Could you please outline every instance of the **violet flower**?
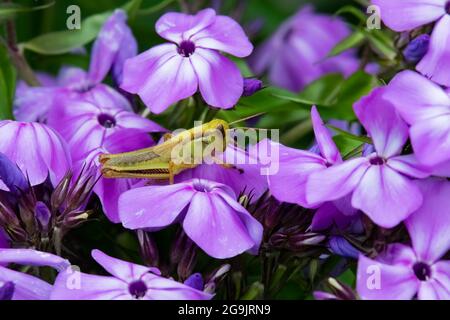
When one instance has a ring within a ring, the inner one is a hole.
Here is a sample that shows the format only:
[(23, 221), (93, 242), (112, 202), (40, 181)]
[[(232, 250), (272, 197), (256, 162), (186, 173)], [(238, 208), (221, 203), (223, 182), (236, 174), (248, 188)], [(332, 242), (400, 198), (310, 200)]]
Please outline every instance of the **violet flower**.
[(189, 181), (167, 186), (149, 186), (130, 190), (121, 195), (119, 199), (119, 214), (124, 227), (131, 229), (141, 229), (145, 228), (160, 229), (177, 222), (181, 223), (187, 236), (209, 255), (215, 258), (221, 259), (230, 258), (249, 250), (253, 253), (257, 253), (262, 237), (263, 229), (260, 223), (249, 214), (247, 210), (236, 201), (236, 195), (230, 187), (219, 183), (200, 179), (194, 179)]
[[(413, 148), (419, 161), (425, 165), (432, 167), (437, 167), (445, 164), (450, 161), (450, 98), (447, 92), (438, 85), (417, 73), (410, 71), (403, 71), (395, 76), (385, 91), (384, 97), (392, 103), (401, 115), (410, 126), (409, 132)], [(450, 176), (450, 166), (446, 166), (448, 170), (441, 170), (443, 175)]]
[(133, 58), (126, 60), (121, 88), (131, 93), (137, 93), (152, 112), (160, 113), (167, 109), (170, 105), (193, 95), (199, 90), (206, 103), (214, 107), (228, 109), (235, 105), (243, 93), (243, 77), (235, 64), (219, 52), (220, 51), (239, 57), (246, 57), (252, 52), (253, 48), (242, 29), (237, 22), (226, 16), (217, 15), (213, 9), (205, 9), (194, 15), (189, 15), (181, 13), (166, 13), (156, 22), (156, 30), (159, 35), (172, 43), (159, 45)]
[(419, 300), (450, 300), (450, 260), (441, 260), (450, 248), (450, 221), (449, 217), (450, 211), (450, 185), (447, 180), (429, 179), (416, 182), (424, 195), (423, 205), (405, 221), (412, 243), (412, 247), (399, 243), (390, 245), (386, 251), (373, 260), (361, 255), (358, 262), (357, 281), (357, 290), (362, 299), (407, 300), (414, 298), (417, 294)]
[(373, 140), (375, 152), (365, 157), (355, 158), (311, 174), (308, 179), (306, 186), (306, 200), (311, 205), (322, 202), (336, 200), (351, 194), (351, 203), (354, 208), (362, 210), (377, 224), (386, 228), (394, 227), (405, 219), (422, 204), (422, 194), (410, 178), (426, 178), (429, 174), (423, 167), (419, 165), (414, 155), (401, 155), (402, 149), (408, 138), (408, 127), (395, 110), (394, 106), (382, 98), (385, 88), (378, 88), (355, 104), (354, 109), (359, 120)]
[(372, 0), (373, 4), (379, 6), (383, 22), (390, 28), (398, 32), (409, 31), (436, 21), (436, 24), (432, 33), (428, 51), (416, 67), (419, 72), (436, 82), (442, 85), (450, 86), (450, 64), (448, 59), (450, 52), (450, 2), (447, 0)]
[(0, 249), (0, 296), (3, 295), (3, 298), (15, 300), (48, 300), (52, 290), (52, 285), (38, 278), (31, 275), (13, 270), (2, 266), (2, 264), (7, 264), (12, 263), (22, 265), (41, 267), (46, 266), (51, 267), (58, 271), (65, 270), (70, 264), (67, 260), (49, 253), (41, 252), (29, 249)]
[(135, 129), (144, 132), (162, 132), (166, 130), (154, 122), (140, 116), (132, 112), (117, 108), (101, 104), (97, 104), (77, 99), (79, 100), (68, 100), (63, 103), (60, 108), (55, 108), (49, 113), (48, 120), (49, 125), (57, 130), (68, 143), (74, 161), (84, 158), (89, 152), (104, 145), (105, 140), (111, 135), (124, 129)]
[[(126, 22), (126, 13), (122, 10), (118, 9), (109, 17), (102, 27), (93, 46), (90, 65), (88, 72), (78, 68), (63, 68), (58, 77), (53, 83), (45, 81), (42, 87), (21, 87), (16, 91), (15, 106), (14, 112), (16, 119), (23, 121), (41, 121), (46, 120), (48, 111), (53, 108), (60, 108), (60, 103), (68, 99), (83, 99), (101, 105), (105, 108), (115, 106), (131, 111), (131, 107), (127, 99), (109, 86), (101, 83), (111, 68), (116, 81), (120, 82), (122, 78), (122, 68), (125, 60), (137, 54), (137, 44)], [(38, 109), (36, 106), (36, 101), (42, 101)]]
[(250, 65), (255, 73), (259, 75), (268, 70), (269, 81), (274, 85), (297, 92), (313, 81), (328, 73), (339, 72), (347, 76), (358, 70), (359, 63), (355, 53), (351, 50), (334, 57), (328, 58), (328, 54), (338, 43), (349, 35), (351, 31), (342, 20), (338, 18), (315, 13), (312, 7), (307, 6), (302, 9), (294, 16), (284, 23), (272, 37), (256, 50), (250, 59)]
[[(111, 276), (102, 276), (86, 274), (69, 268), (65, 272), (61, 272), (56, 279), (53, 290), (51, 294), (51, 299), (56, 300), (135, 300), (139, 299), (146, 300), (208, 300), (212, 298), (212, 295), (193, 288), (187, 285), (162, 277), (158, 269), (139, 265), (114, 258), (109, 256), (98, 250), (92, 250), (92, 256), (95, 261), (101, 265)], [(75, 287), (70, 286), (70, 279), (76, 276), (79, 280), (79, 286)]]
[[(54, 130), (43, 124), (36, 123), (20, 122), (8, 120), (4, 120), (0, 122), (0, 152), (7, 156), (11, 161), (18, 166), (24, 175), (28, 177), (30, 185), (33, 186), (43, 183), (48, 177), (55, 186), (59, 182), (71, 166), (71, 159), (65, 141)], [(9, 190), (4, 183), (0, 182), (0, 190)]]
[[(279, 145), (280, 154), (279, 157), (279, 170), (277, 174), (268, 176), (269, 188), (273, 196), (279, 200), (285, 202), (298, 204), (304, 207), (310, 207), (306, 199), (306, 184), (308, 176), (315, 171), (325, 169), (328, 167), (342, 162), (342, 158), (336, 145), (332, 139), (331, 134), (325, 126), (315, 106), (311, 110), (311, 117), (316, 138), (320, 154), (318, 154), (308, 151), (299, 150)], [(268, 143), (263, 141), (259, 143)]]

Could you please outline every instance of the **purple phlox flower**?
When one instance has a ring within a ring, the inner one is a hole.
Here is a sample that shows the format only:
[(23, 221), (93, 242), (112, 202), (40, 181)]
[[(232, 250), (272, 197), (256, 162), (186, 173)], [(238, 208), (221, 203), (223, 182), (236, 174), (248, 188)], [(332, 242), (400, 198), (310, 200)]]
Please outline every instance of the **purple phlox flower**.
[(236, 201), (236, 195), (230, 187), (219, 183), (200, 179), (194, 179), (189, 181), (167, 186), (150, 186), (133, 189), (122, 194), (119, 200), (119, 214), (124, 227), (131, 229), (140, 229), (145, 228), (160, 229), (177, 222), (181, 223), (187, 236), (209, 255), (215, 258), (222, 259), (233, 257), (246, 251), (257, 252), (262, 238), (263, 227), (250, 213)]
[(42, 252), (29, 249), (0, 249), (0, 287), (4, 290), (6, 285), (12, 300), (48, 300), (52, 289), (52, 285), (36, 277), (1, 266), (1, 264), (5, 264), (12, 263), (22, 265), (42, 267), (44, 266), (51, 267), (58, 271), (65, 270), (70, 264), (67, 260), (49, 253)]
[(194, 15), (189, 15), (181, 13), (166, 13), (156, 22), (156, 30), (159, 35), (172, 43), (159, 45), (125, 62), (123, 77), (121, 88), (131, 93), (137, 93), (152, 112), (160, 113), (167, 109), (170, 105), (193, 95), (199, 90), (204, 100), (211, 106), (226, 109), (233, 107), (237, 103), (243, 92), (243, 78), (237, 66), (230, 60), (221, 54), (220, 51), (239, 57), (246, 57), (252, 52), (253, 47), (239, 24), (227, 16), (216, 15), (215, 11), (211, 9), (205, 9)]
[[(69, 269), (59, 274), (55, 282), (53, 292), (52, 290), (51, 299), (58, 300), (134, 300), (138, 299), (147, 300), (208, 300), (212, 298), (212, 295), (193, 288), (189, 286), (161, 276), (159, 270), (155, 268), (151, 268), (120, 260), (109, 256), (98, 250), (92, 250), (92, 256), (95, 261), (101, 265), (112, 276), (104, 276), (92, 275)], [(78, 279), (79, 286), (72, 288), (68, 286), (71, 280), (75, 275)]]
[(435, 179), (429, 179), (416, 182), (424, 195), (423, 205), (405, 221), (412, 243), (411, 247), (404, 244), (397, 243), (389, 246), (386, 251), (373, 260), (361, 255), (358, 262), (357, 281), (357, 290), (362, 299), (405, 300), (412, 299), (417, 293), (417, 298), (423, 300), (450, 300), (450, 260), (441, 260), (450, 248), (450, 221), (449, 217), (450, 211), (450, 185), (447, 180)]
[(89, 152), (104, 145), (106, 139), (113, 134), (124, 129), (134, 129), (143, 132), (162, 132), (166, 130), (154, 122), (132, 112), (124, 110), (120, 108), (114, 108), (82, 100), (69, 100), (62, 103), (61, 108), (55, 108), (49, 113), (48, 122), (49, 126), (55, 128), (67, 141), (71, 151), (73, 160), (77, 161), (82, 158)]
[(356, 209), (360, 209), (372, 219), (376, 224), (387, 228), (394, 227), (406, 218), (421, 205), (422, 195), (416, 185), (412, 182), (411, 178), (425, 178), (430, 174), (418, 162), (413, 154), (405, 155), (400, 155), (403, 147), (408, 138), (408, 126), (400, 117), (392, 104), (382, 98), (385, 88), (377, 88), (369, 95), (363, 98), (355, 104), (354, 109), (359, 120), (373, 141), (375, 152), (367, 156), (352, 159), (309, 175), (306, 185), (306, 200), (311, 205), (322, 202), (336, 200), (351, 194), (351, 205)]
[[(279, 145), (279, 168), (278, 173), (268, 176), (269, 189), (274, 197), (281, 201), (291, 203), (295, 203), (305, 207), (309, 207), (306, 198), (306, 183), (308, 175), (315, 171), (325, 169), (328, 167), (343, 162), (338, 149), (333, 140), (329, 131), (325, 126), (316, 108), (314, 106), (311, 111), (311, 117), (313, 124), (314, 131), (320, 154), (318, 154), (308, 151), (299, 150)], [(268, 140), (264, 140), (259, 144), (264, 143), (277, 144)], [(272, 149), (277, 148), (273, 146)]]
[(404, 56), (406, 61), (413, 63), (417, 63), (419, 61), (425, 56), (428, 51), (430, 40), (430, 36), (427, 34), (422, 34), (412, 40), (411, 41), (404, 50), (403, 53)]
[(219, 164), (202, 164), (193, 169), (184, 171), (177, 176), (175, 181), (180, 182), (195, 178), (213, 181), (227, 185), (232, 188), (234, 192), (238, 195), (244, 192), (248, 195), (251, 195), (252, 199), (257, 200), (268, 188), (266, 176), (262, 172), (262, 165), (259, 159), (257, 146), (255, 145), (249, 147), (248, 151), (230, 143), (223, 154), (218, 154), (216, 158), (219, 162), (233, 165), (233, 168), (226, 168)]
[(441, 166), (441, 170), (446, 176), (450, 176), (450, 170), (449, 165), (444, 166), (450, 159), (450, 128), (448, 124), (450, 123), (450, 97), (447, 92), (438, 85), (417, 73), (410, 71), (403, 71), (394, 78), (387, 87), (384, 97), (392, 103), (401, 115), (410, 126), (409, 133), (414, 151), (419, 161), (425, 165), (430, 167)]
[(344, 22), (338, 18), (315, 13), (311, 6), (307, 6), (283, 24), (273, 36), (254, 52), (250, 60), (250, 65), (255, 73), (259, 75), (268, 70), (269, 82), (275, 85), (295, 92), (300, 90), (308, 84), (328, 73), (339, 72), (347, 76), (358, 70), (359, 63), (354, 50), (346, 51), (338, 56), (327, 58), (330, 51), (342, 40), (350, 34), (350, 30)]
[(135, 179), (108, 179), (100, 176), (100, 170), (99, 155), (105, 153), (118, 153), (131, 151), (152, 146), (154, 143), (148, 134), (136, 129), (123, 129), (113, 133), (106, 138), (102, 146), (90, 151), (73, 166), (79, 170), (87, 165), (96, 172), (98, 180), (93, 190), (99, 198), (105, 214), (111, 222), (116, 223), (120, 222), (118, 210), (118, 197), (124, 192), (136, 186), (141, 186), (143, 180)]
[(380, 7), (381, 17), (384, 23), (390, 28), (398, 32), (409, 31), (432, 22), (436, 22), (431, 37), (428, 51), (416, 67), (419, 72), (436, 82), (443, 85), (450, 86), (450, 64), (449, 60), (450, 52), (450, 2), (447, 0), (372, 0), (372, 3)]
[[(12, 163), (16, 164), (27, 178), (31, 186), (37, 185), (42, 183), (49, 177), (54, 186), (57, 184), (71, 166), (71, 158), (65, 142), (58, 133), (44, 124), (28, 122), (20, 122), (8, 120), (0, 121), (0, 152), (7, 156)], [(9, 188), (5, 184), (0, 181), (0, 189), (9, 191)]]
[[(60, 103), (67, 99), (73, 99), (80, 98), (95, 103), (99, 103), (105, 107), (120, 107), (131, 112), (131, 107), (127, 99), (109, 86), (101, 83), (112, 67), (113, 75), (118, 83), (121, 81), (123, 64), (125, 60), (137, 54), (137, 44), (126, 22), (126, 13), (122, 10), (118, 9), (110, 16), (101, 29), (93, 46), (90, 65), (88, 72), (74, 67), (66, 67), (61, 70), (57, 79), (52, 82), (42, 82), (42, 87), (21, 87), (16, 91), (15, 106), (14, 112), (16, 119), (23, 121), (41, 121), (45, 120), (50, 109), (55, 108), (61, 108)], [(36, 108), (36, 101), (40, 101), (39, 108)]]

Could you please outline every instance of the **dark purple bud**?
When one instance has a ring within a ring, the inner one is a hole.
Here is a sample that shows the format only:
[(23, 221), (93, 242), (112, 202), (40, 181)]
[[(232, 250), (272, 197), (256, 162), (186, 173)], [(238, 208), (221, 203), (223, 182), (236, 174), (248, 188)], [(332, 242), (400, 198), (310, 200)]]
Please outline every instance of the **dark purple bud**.
[(422, 34), (417, 37), (410, 42), (404, 50), (403, 53), (404, 56), (406, 61), (412, 63), (416, 63), (422, 59), (424, 57), (428, 50), (430, 41), (430, 36), (427, 34)]
[(207, 281), (207, 282), (204, 287), (204, 291), (210, 293), (214, 293), (217, 286), (225, 277), (228, 273), (232, 267), (228, 264), (226, 264), (221, 266), (216, 270), (214, 271)]
[(18, 166), (10, 161), (4, 154), (0, 153), (0, 179), (8, 188), (12, 193), (16, 195), (20, 195), (20, 191), (25, 192), (27, 191), (29, 186), (27, 180)]
[(33, 193), (28, 193), (23, 195), (20, 199), (19, 204), (19, 215), (21, 220), (25, 226), (25, 230), (30, 234), (33, 234), (35, 230), (36, 224), (35, 212), (36, 200)]
[(64, 202), (66, 199), (68, 191), (69, 190), (73, 174), (72, 171), (68, 171), (62, 179), (55, 188), (51, 196), (51, 201), (50, 199), (51, 206), (54, 210), (58, 210)]
[(65, 215), (62, 224), (66, 229), (69, 229), (77, 227), (83, 223), (86, 222), (89, 217), (92, 213), (93, 212), (89, 210), (87, 211), (72, 211)]
[(262, 89), (263, 85), (262, 81), (258, 79), (252, 78), (248, 78), (244, 79), (244, 88), (242, 96), (245, 97), (251, 96), (257, 92)]
[(357, 259), (360, 252), (348, 242), (345, 238), (338, 236), (332, 236), (329, 240), (328, 244), (329, 246), (330, 251), (336, 254), (344, 257)]
[(12, 298), (14, 294), (15, 289), (15, 285), (13, 282), (9, 281), (7, 282), (5, 282), (2, 286), (0, 283), (0, 301), (5, 300), (12, 300)]
[(334, 296), (339, 300), (357, 300), (356, 295), (352, 288), (338, 280), (330, 277), (327, 282), (328, 285)]
[(159, 256), (158, 249), (155, 242), (149, 233), (144, 231), (145, 230), (138, 230), (137, 233), (138, 240), (140, 245), (140, 249), (142, 258), (146, 264), (146, 265), (151, 266), (158, 266), (159, 262)]
[(323, 291), (314, 291), (313, 294), (315, 300), (340, 300), (339, 298), (334, 295), (334, 294)]
[(306, 234), (301, 234), (295, 235), (289, 238), (289, 242), (292, 247), (310, 246), (317, 245), (321, 244), (326, 238), (326, 236), (320, 234), (312, 233), (304, 233)]
[(201, 274), (199, 273), (195, 273), (188, 277), (184, 283), (184, 284), (189, 286), (193, 288), (198, 290), (203, 291), (204, 285), (203, 279)]
[(44, 202), (38, 201), (35, 206), (35, 217), (41, 232), (47, 233), (50, 221), (52, 215), (50, 211)]

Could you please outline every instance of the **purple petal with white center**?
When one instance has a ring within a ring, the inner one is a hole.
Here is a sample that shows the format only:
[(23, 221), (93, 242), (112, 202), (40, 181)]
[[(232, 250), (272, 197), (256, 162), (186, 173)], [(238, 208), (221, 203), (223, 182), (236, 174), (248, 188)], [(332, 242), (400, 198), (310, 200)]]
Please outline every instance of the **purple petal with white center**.
[(387, 166), (388, 166), (398, 172), (410, 177), (423, 179), (430, 176), (431, 170), (427, 167), (418, 162), (417, 157), (413, 154), (406, 155), (396, 156), (391, 158), (387, 160)]
[(156, 31), (159, 35), (167, 40), (180, 44), (184, 40), (190, 39), (193, 35), (211, 25), (216, 20), (216, 14), (214, 10), (209, 8), (200, 11), (195, 15), (190, 15), (182, 13), (169, 12), (160, 17), (155, 26)]
[(216, 16), (212, 24), (196, 33), (190, 39), (195, 43), (196, 47), (211, 49), (222, 51), (241, 58), (246, 57), (253, 51), (253, 46), (250, 42), (241, 26), (236, 21), (229, 17), (225, 16)]
[[(175, 222), (178, 216), (189, 203), (191, 201), (194, 191), (189, 183), (180, 183), (178, 184), (163, 186), (150, 186), (133, 189), (122, 194), (119, 199), (119, 213), (120, 219), (124, 227), (131, 229), (154, 228), (159, 228), (167, 226)], [(151, 206), (147, 205), (151, 202)]]
[(425, 262), (433, 263), (445, 254), (450, 248), (450, 234), (448, 231), (450, 228), (450, 219), (448, 218), (450, 213), (450, 186), (446, 180), (442, 179), (427, 179), (429, 180), (417, 181), (416, 183), (423, 194), (423, 201), (422, 206), (409, 217), (406, 221), (406, 225), (413, 243), (413, 247), (418, 257)]
[[(276, 174), (268, 176), (269, 188), (274, 197), (281, 201), (292, 203), (296, 203), (300, 205), (309, 207), (306, 198), (307, 187), (306, 186), (307, 180), (310, 174), (316, 171), (326, 169), (326, 160), (320, 156), (310, 152), (291, 148), (279, 145), (279, 168)], [(273, 146), (274, 142), (270, 142)]]
[(434, 279), (430, 279), (430, 280), (422, 282), (420, 284), (418, 292), (418, 296), (417, 294), (419, 300), (450, 300), (450, 292), (448, 287), (446, 287), (442, 286), (442, 284)]
[(358, 185), (355, 189), (352, 198), (352, 203), (353, 207), (360, 209), (369, 216), (374, 223), (385, 228), (391, 228), (397, 225), (405, 219), (412, 213), (419, 208), (422, 203), (422, 194), (415, 184), (409, 179), (385, 165), (372, 165), (366, 172)]
[[(16, 120), (28, 122), (39, 121), (45, 121), (48, 112), (53, 105), (58, 92), (58, 88), (44, 87), (28, 87), (21, 89), (18, 87), (16, 91), (14, 102), (14, 115)], [(36, 101), (40, 101), (37, 106)]]
[(214, 50), (200, 48), (196, 48), (195, 53), (189, 58), (197, 76), (200, 91), (202, 96), (207, 103), (214, 107), (226, 109), (234, 107), (243, 93), (243, 78), (237, 66), (230, 60)]
[(121, 94), (109, 86), (105, 84), (97, 84), (92, 89), (82, 93), (79, 95), (81, 99), (86, 100), (104, 109), (117, 110), (133, 111), (132, 107), (128, 100)]
[[(121, 86), (126, 91), (138, 93), (141, 98), (150, 110), (155, 113), (161, 113), (174, 103), (191, 96), (197, 91), (198, 83), (197, 76), (189, 58), (185, 58), (177, 53), (175, 45), (163, 45), (150, 49), (149, 51), (134, 58), (127, 60), (124, 71), (124, 79)], [(169, 46), (173, 53), (154, 56), (152, 52), (160, 52), (165, 50)], [(135, 86), (136, 81), (142, 81)], [(143, 66), (139, 61), (144, 60)], [(145, 69), (145, 76), (141, 71)], [(150, 58), (146, 59), (147, 55)]]
[(311, 116), (315, 137), (320, 150), (322, 156), (326, 159), (329, 164), (334, 164), (342, 161), (340, 153), (329, 131), (325, 126), (317, 110), (316, 106), (313, 106), (311, 110)]
[(372, 3), (380, 8), (381, 17), (384, 23), (390, 28), (398, 32), (411, 30), (423, 25), (433, 22), (446, 14), (445, 7), (446, 0), (372, 0)]
[(8, 157), (1, 153), (0, 154), (0, 181), (4, 185), (0, 189), (11, 192), (18, 197), (22, 191), (24, 192), (28, 190), (29, 188), (28, 182), (26, 178), (22, 172), (17, 165), (11, 162)]
[(183, 222), (183, 228), (187, 235), (203, 250), (209, 255), (215, 258), (222, 259), (233, 257), (253, 248), (256, 244), (250, 236), (246, 227), (235, 210), (228, 205), (222, 198), (209, 193), (197, 192), (193, 197)]
[(449, 63), (450, 55), (450, 15), (447, 14), (439, 20), (434, 28), (432, 33), (428, 52), (416, 67), (417, 70), (435, 82), (446, 86), (450, 86), (450, 77), (449, 73), (450, 69), (450, 61)]
[(341, 198), (352, 192), (360, 182), (365, 173), (370, 166), (369, 161), (364, 158), (357, 158), (328, 168), (317, 172), (313, 172), (308, 178), (306, 186), (306, 199), (309, 204), (316, 204), (328, 201), (336, 200)]
[(125, 31), (122, 41), (122, 45), (121, 49), (117, 53), (113, 67), (113, 74), (115, 82), (120, 85), (123, 79), (123, 71), (124, 65), (126, 60), (135, 56), (138, 54), (138, 46), (136, 40), (133, 35), (130, 29), (128, 27)]
[(384, 91), (384, 98), (390, 101), (395, 107), (406, 121), (411, 125), (446, 114), (450, 113), (450, 97), (441, 87), (418, 73), (409, 70), (398, 73), (391, 81)]
[(368, 96), (361, 98), (354, 106), (354, 110), (358, 118), (374, 142), (375, 149), (379, 155), (387, 158), (399, 154), (408, 138), (408, 128), (406, 123), (400, 117), (393, 105), (382, 97), (386, 88), (377, 88), (371, 92)]
[(364, 300), (409, 300), (413, 298), (417, 291), (419, 286), (419, 281), (415, 276), (412, 268), (405, 265), (387, 265), (360, 255), (358, 260), (357, 279), (357, 291), (360, 297)]
[(149, 292), (146, 297), (153, 300), (209, 300), (214, 296), (210, 294), (196, 289), (184, 284), (177, 282), (173, 280), (164, 278), (149, 274), (144, 279), (149, 289)]

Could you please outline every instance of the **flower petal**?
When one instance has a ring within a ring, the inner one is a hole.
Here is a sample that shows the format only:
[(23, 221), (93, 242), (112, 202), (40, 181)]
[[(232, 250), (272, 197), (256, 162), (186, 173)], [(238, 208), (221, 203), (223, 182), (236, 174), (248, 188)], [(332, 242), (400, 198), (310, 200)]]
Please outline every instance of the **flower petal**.
[(40, 279), (30, 275), (12, 270), (0, 266), (0, 282), (13, 282), (15, 286), (13, 295), (12, 300), (47, 300), (50, 296), (52, 290), (52, 286), (48, 283)]
[(427, 53), (417, 66), (417, 70), (435, 82), (446, 86), (450, 86), (450, 76), (449, 72), (450, 68), (450, 15), (446, 14), (443, 18), (440, 19), (434, 28), (431, 38), (429, 48)]
[(243, 93), (243, 78), (237, 66), (230, 60), (214, 50), (197, 48), (195, 52), (190, 58), (192, 64), (198, 77), (200, 91), (205, 101), (211, 106), (226, 109), (233, 108)]
[(150, 186), (133, 189), (122, 194), (119, 199), (119, 211), (120, 219), (125, 227), (130, 229), (155, 228), (164, 227), (173, 223), (181, 212), (190, 202), (193, 195), (193, 191), (188, 183), (181, 183), (177, 184), (164, 186)]
[(377, 225), (387, 228), (391, 228), (397, 225), (418, 209), (422, 202), (422, 194), (415, 184), (407, 178), (385, 165), (373, 165), (368, 169), (353, 193), (352, 201), (352, 205), (366, 213)]
[(67, 270), (60, 273), (56, 279), (50, 298), (52, 300), (109, 300), (122, 299), (129, 300), (133, 297), (128, 293), (128, 284), (122, 280), (112, 277), (92, 275), (87, 274), (68, 268)]
[(58, 256), (49, 253), (43, 252), (38, 251), (30, 249), (0, 249), (0, 263), (13, 263), (22, 265), (35, 266), (48, 266), (53, 268), (57, 270), (62, 270), (70, 265), (69, 261)]
[(450, 184), (444, 179), (429, 179), (416, 182), (423, 195), (423, 201), (422, 206), (407, 219), (406, 223), (415, 251), (419, 258), (426, 262), (433, 263), (447, 252), (450, 248), (450, 219), (448, 218), (450, 214)]
[(313, 106), (311, 110), (311, 116), (316, 140), (321, 152), (321, 155), (327, 160), (329, 164), (334, 164), (342, 161), (342, 159), (339, 150), (336, 145), (332, 138), (329, 130), (325, 126), (317, 110), (316, 106)]
[[(163, 44), (160, 48), (153, 48), (148, 52), (126, 61), (124, 72), (124, 80), (121, 87), (130, 92), (137, 92), (149, 109), (153, 112), (160, 113), (167, 109), (171, 104), (191, 96), (197, 91), (198, 82), (196, 74), (192, 66), (189, 58), (183, 57), (177, 53), (174, 45), (169, 45), (172, 51), (166, 52), (167, 47), (162, 48)], [(161, 51), (162, 55), (155, 55)], [(141, 63), (142, 59), (145, 63)]]
[(385, 88), (377, 88), (368, 95), (360, 100), (354, 105), (354, 109), (357, 116), (374, 142), (375, 149), (379, 155), (387, 158), (399, 154), (408, 137), (408, 128), (406, 123), (400, 117), (391, 103), (383, 98)]
[(199, 47), (221, 51), (225, 52), (238, 57), (242, 58), (250, 55), (253, 50), (253, 46), (250, 42), (241, 26), (236, 21), (229, 17), (225, 16), (216, 16), (213, 23), (195, 34), (191, 39), (195, 43), (196, 47)]
[(318, 231), (325, 230), (331, 227), (336, 226), (341, 230), (345, 229), (351, 222), (354, 218), (354, 216), (345, 215), (331, 202), (327, 202), (322, 205), (319, 208), (315, 213), (311, 225), (311, 229), (314, 231)]
[(203, 250), (212, 257), (219, 259), (224, 259), (236, 256), (254, 247), (256, 243), (251, 237), (247, 228), (236, 211), (231, 207), (220, 197), (209, 193), (197, 192), (192, 199), (187, 213), (183, 222), (183, 228), (187, 235)]
[(198, 32), (204, 29), (210, 25), (215, 21), (216, 15), (214, 10), (209, 8), (200, 11), (195, 15), (190, 15), (182, 13), (171, 12), (167, 13), (160, 17), (155, 26), (157, 33), (162, 37), (168, 40), (179, 44), (182, 40), (186, 40)]
[(450, 128), (448, 125), (450, 122), (450, 113), (423, 121), (413, 125), (410, 130), (411, 142), (416, 155), (419, 161), (425, 165), (431, 167), (442, 164), (444, 162), (450, 160)]
[(372, 3), (380, 8), (381, 17), (384, 23), (390, 28), (398, 32), (411, 30), (434, 21), (445, 15), (445, 0), (372, 0)]
[(369, 161), (365, 158), (356, 158), (358, 159), (349, 160), (345, 162), (311, 174), (308, 178), (306, 186), (306, 199), (309, 204), (316, 204), (328, 201), (339, 199), (352, 192), (359, 183), (369, 166)]
[(420, 164), (414, 154), (408, 155), (403, 155), (390, 158), (387, 162), (388, 166), (396, 171), (408, 176), (416, 178), (425, 178), (429, 176), (431, 170), (427, 167)]
[(391, 102), (406, 121), (412, 125), (416, 123), (442, 115), (448, 113), (450, 109), (450, 98), (442, 88), (418, 73), (409, 70), (398, 73), (391, 81), (384, 91), (383, 97)]
[(358, 260), (357, 279), (357, 291), (361, 298), (365, 300), (408, 300), (412, 299), (418, 290), (419, 282), (415, 276), (412, 269), (402, 265), (387, 265), (360, 255)]
[(172, 280), (150, 274), (146, 276), (145, 275), (144, 280), (147, 285), (149, 289), (147, 295), (149, 299), (156, 300), (209, 300), (214, 296), (207, 293), (193, 288), (181, 283)]
[[(309, 207), (306, 198), (306, 185), (309, 175), (315, 171), (326, 169), (326, 160), (321, 157), (320, 156), (310, 152), (291, 148), (278, 144), (279, 154), (279, 160), (278, 171), (276, 174), (268, 176), (269, 188), (273, 196), (279, 200), (284, 202), (293, 203)], [(271, 145), (275, 145), (275, 143), (270, 141)]]

